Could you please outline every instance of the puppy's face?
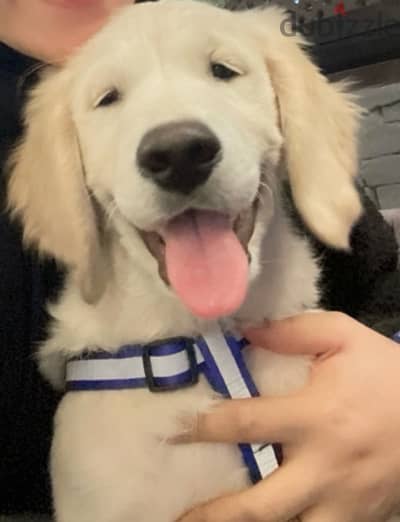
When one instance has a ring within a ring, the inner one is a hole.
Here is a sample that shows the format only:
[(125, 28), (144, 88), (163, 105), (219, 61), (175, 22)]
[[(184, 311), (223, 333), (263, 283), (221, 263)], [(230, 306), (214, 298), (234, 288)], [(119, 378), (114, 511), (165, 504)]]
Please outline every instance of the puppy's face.
[(240, 17), (199, 4), (189, 6), (181, 2), (149, 6), (140, 6), (123, 11), (109, 28), (88, 45), (77, 61), (71, 94), (72, 113), (81, 146), (87, 184), (103, 203), (112, 202), (129, 223), (140, 230), (159, 231), (173, 217), (193, 208), (213, 210), (235, 218), (250, 207), (257, 196), (263, 171), (273, 171), (277, 163), (282, 140), (279, 128), (276, 98), (263, 57), (251, 34), (250, 27), (244, 27)]
[[(159, 272), (167, 284), (171, 283), (185, 303), (198, 315), (215, 317), (231, 312), (242, 302), (248, 279), (247, 260), (240, 250), (246, 250), (252, 231), (260, 185), (276, 168), (282, 141), (278, 125), (276, 98), (263, 57), (248, 27), (241, 27), (241, 20), (233, 14), (198, 4), (189, 6), (179, 2), (152, 7), (132, 8), (122, 12), (109, 29), (100, 34), (80, 55), (75, 67), (71, 93), (72, 117), (77, 130), (88, 187), (105, 209), (110, 208), (116, 222), (123, 220), (131, 226), (124, 229), (124, 234), (140, 234), (159, 264)], [(226, 251), (226, 255), (202, 252), (212, 240), (209, 227), (221, 227), (221, 220), (227, 220), (225, 232), (213, 249)], [(175, 232), (171, 238), (170, 224), (177, 215), (186, 227), (185, 238)], [(169, 245), (178, 242), (179, 253), (170, 255)], [(263, 200), (264, 207), (272, 210), (272, 202)], [(232, 278), (235, 282), (234, 295), (227, 295), (233, 283)], [(267, 228), (269, 215), (263, 217)], [(196, 271), (203, 272), (199, 282)], [(232, 264), (232, 273), (226, 273)], [(206, 217), (207, 224), (200, 227)]]
[[(89, 195), (93, 193), (111, 224), (156, 258), (160, 273), (195, 314), (214, 317), (233, 312), (244, 298), (248, 280), (246, 252), (260, 206), (265, 230), (273, 212), (271, 184), (276, 180), (279, 162), (283, 157), (297, 205), (307, 223), (318, 235), (334, 246), (346, 246), (350, 226), (359, 214), (359, 203), (351, 182), (355, 169), (355, 109), (340, 89), (329, 86), (301, 50), (298, 43), (280, 32), (281, 14), (277, 11), (233, 13), (195, 2), (172, 0), (155, 4), (146, 4), (124, 9), (61, 70), (43, 80), (28, 107), (26, 137), (15, 157), (10, 187), (10, 203), (23, 217), (27, 238), (76, 268), (83, 295), (89, 300), (97, 299), (103, 287), (97, 282), (104, 277), (101, 241)], [(52, 199), (48, 202), (40, 201), (38, 188), (26, 176), (27, 169), (40, 171)], [(65, 223), (63, 232), (56, 228), (55, 214)]]

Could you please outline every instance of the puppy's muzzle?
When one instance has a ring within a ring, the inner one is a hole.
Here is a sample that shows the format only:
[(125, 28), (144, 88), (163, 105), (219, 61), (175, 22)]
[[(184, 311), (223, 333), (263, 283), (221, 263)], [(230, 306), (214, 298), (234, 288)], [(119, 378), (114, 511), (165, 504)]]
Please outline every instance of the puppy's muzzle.
[(166, 190), (187, 195), (206, 182), (210, 176), (216, 164), (220, 161), (222, 154), (220, 142), (214, 133), (203, 123), (193, 120), (173, 122), (155, 127), (146, 133), (140, 142), (137, 153), (137, 164), (142, 175)]

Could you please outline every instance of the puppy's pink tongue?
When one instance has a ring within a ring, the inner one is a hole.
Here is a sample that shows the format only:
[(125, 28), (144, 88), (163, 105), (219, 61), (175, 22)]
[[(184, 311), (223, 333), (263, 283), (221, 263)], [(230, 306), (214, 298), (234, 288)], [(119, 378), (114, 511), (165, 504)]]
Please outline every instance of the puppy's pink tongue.
[(227, 217), (212, 212), (200, 211), (192, 211), (184, 214), (171, 221), (166, 229), (164, 236), (166, 247), (166, 264), (169, 281), (178, 296), (187, 307), (197, 316), (207, 318), (217, 318), (234, 312), (242, 303), (246, 293), (248, 282), (248, 262), (247, 257)]

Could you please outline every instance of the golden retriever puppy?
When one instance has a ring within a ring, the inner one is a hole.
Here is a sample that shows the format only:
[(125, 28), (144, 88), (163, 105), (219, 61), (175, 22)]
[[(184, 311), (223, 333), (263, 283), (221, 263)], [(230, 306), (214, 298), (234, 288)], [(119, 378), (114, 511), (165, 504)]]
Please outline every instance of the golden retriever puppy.
[[(233, 13), (205, 4), (190, 1), (170, 0), (124, 8), (65, 65), (47, 72), (32, 94), (26, 110), (26, 133), (12, 159), (9, 192), (10, 207), (22, 219), (26, 241), (66, 264), (69, 273), (61, 296), (48, 306), (53, 325), (38, 354), (43, 375), (55, 386), (64, 390), (68, 361), (85, 353), (118, 353), (123, 345), (141, 345), (178, 336), (194, 338), (219, 325), (223, 330), (247, 323), (286, 316), (319, 306), (322, 291), (319, 285), (321, 266), (307, 239), (292, 228), (283, 195), (285, 183), (290, 185), (295, 205), (307, 228), (320, 240), (334, 248), (347, 248), (350, 230), (362, 209), (353, 182), (357, 167), (356, 138), (359, 111), (341, 85), (331, 85), (306, 56), (301, 38), (284, 36), (280, 29), (283, 14), (277, 9)], [(62, 398), (56, 418), (51, 464), (56, 520), (62, 522), (172, 522), (191, 506), (225, 492), (242, 489), (250, 480), (237, 448), (225, 444), (170, 445), (167, 440), (179, 432), (181, 419), (207, 408), (217, 396), (202, 376), (196, 385), (164, 393), (153, 393), (146, 388), (69, 391)], [(301, 358), (287, 358), (253, 348), (245, 358), (261, 394), (280, 394), (301, 386), (307, 376), (308, 361)]]

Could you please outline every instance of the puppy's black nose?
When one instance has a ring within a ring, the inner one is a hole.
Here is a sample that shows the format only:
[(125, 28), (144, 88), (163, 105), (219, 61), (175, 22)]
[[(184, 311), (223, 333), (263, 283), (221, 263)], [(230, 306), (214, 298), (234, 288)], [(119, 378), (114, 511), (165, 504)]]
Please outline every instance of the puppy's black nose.
[(205, 125), (196, 121), (179, 121), (158, 126), (145, 134), (140, 143), (137, 153), (137, 161), (141, 174), (145, 177), (151, 179), (165, 190), (186, 194), (190, 193), (199, 186), (207, 181), (211, 174), (214, 167), (221, 157), (221, 145), (214, 133)]

